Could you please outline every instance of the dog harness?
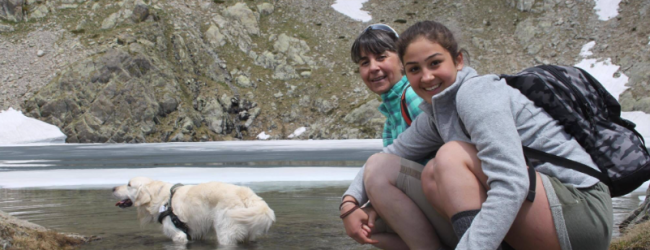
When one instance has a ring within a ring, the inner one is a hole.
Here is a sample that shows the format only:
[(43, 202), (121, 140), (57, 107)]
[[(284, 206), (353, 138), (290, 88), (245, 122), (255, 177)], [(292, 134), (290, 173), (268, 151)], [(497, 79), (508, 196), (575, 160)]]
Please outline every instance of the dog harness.
[[(173, 212), (172, 205), (172, 199), (175, 192), (177, 188), (178, 188), (184, 185), (183, 184), (177, 183), (171, 187), (170, 192), (171, 193), (170, 198), (167, 204), (168, 204), (167, 209), (161, 213), (160, 214), (158, 218), (158, 222), (162, 224), (163, 219), (167, 216), (168, 216), (172, 219), (171, 220), (175, 227), (179, 229), (185, 233), (188, 240), (191, 241), (191, 237), (189, 233), (189, 228), (186, 223), (182, 222)], [(165, 206), (164, 204), (163, 207)]]

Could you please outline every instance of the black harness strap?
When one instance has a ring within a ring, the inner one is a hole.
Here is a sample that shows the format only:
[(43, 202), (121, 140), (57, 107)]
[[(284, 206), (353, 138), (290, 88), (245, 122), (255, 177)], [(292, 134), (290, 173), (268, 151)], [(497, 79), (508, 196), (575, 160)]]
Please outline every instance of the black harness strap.
[(161, 213), (158, 218), (158, 222), (162, 224), (163, 219), (167, 216), (169, 216), (174, 226), (182, 231), (186, 234), (187, 239), (191, 241), (191, 237), (189, 233), (189, 228), (186, 223), (182, 222), (173, 212), (172, 205), (172, 199), (174, 194), (176, 190), (176, 188), (183, 186), (183, 184), (178, 183), (171, 187), (170, 192), (171, 193), (169, 201), (168, 200), (168, 205), (167, 210)]

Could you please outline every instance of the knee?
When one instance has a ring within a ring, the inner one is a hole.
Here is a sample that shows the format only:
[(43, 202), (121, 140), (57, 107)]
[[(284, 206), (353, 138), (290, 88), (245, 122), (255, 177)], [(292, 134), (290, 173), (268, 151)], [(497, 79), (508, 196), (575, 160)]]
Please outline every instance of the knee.
[(471, 144), (457, 141), (453, 141), (445, 144), (439, 149), (434, 159), (430, 160), (425, 166), (421, 178), (423, 185), (428, 186), (434, 182), (435, 182), (436, 178), (443, 179), (445, 175), (455, 175), (464, 170), (458, 166), (466, 166), (468, 162), (465, 156), (468, 147), (474, 147)]
[(447, 169), (451, 166), (457, 166), (466, 162), (465, 156), (468, 148), (474, 148), (473, 145), (465, 142), (457, 141), (450, 141), (452, 142), (445, 143), (438, 151), (434, 159), (433, 160), (435, 164), (440, 170)]
[(378, 153), (373, 155), (366, 161), (363, 179), (364, 179), (364, 185), (367, 191), (370, 192), (378, 186), (386, 184), (388, 182), (386, 164), (388, 160), (388, 154)]
[(376, 153), (369, 157), (365, 164), (364, 177), (364, 182), (366, 179), (370, 179), (378, 174), (380, 171), (383, 154), (381, 153)]
[(436, 176), (438, 176), (439, 175), (435, 172), (438, 171), (437, 166), (435, 162), (435, 158), (434, 158), (427, 163), (424, 168), (421, 175), (421, 179), (423, 190), (426, 196), (426, 194), (435, 192), (436, 184), (435, 186)]

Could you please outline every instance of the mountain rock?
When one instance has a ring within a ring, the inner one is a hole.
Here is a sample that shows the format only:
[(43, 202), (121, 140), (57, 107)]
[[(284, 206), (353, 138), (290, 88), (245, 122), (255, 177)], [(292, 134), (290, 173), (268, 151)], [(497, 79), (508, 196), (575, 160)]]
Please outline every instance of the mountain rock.
[(0, 19), (15, 22), (19, 22), (24, 20), (23, 11), (24, 13), (23, 7), (26, 1), (22, 0), (0, 0)]
[[(132, 0), (0, 0), (0, 109), (18, 108), (28, 115), (58, 126), (68, 137), (68, 142), (150, 142), (254, 139), (261, 131), (276, 139), (308, 139), (380, 138), (384, 119), (376, 108), (379, 104), (378, 96), (368, 91), (358, 74), (358, 66), (350, 61), (349, 49), (353, 40), (368, 24), (354, 20), (334, 10), (328, 1), (226, 1)], [(562, 1), (558, 0), (412, 1), (385, 1), (371, 0), (363, 5), (376, 22), (388, 23), (400, 32), (419, 20), (434, 19), (450, 27), (468, 54), (468, 64), (481, 73), (514, 73), (528, 67), (543, 63), (574, 65), (583, 58), (579, 54), (583, 45), (591, 41), (597, 42), (589, 58), (606, 59), (621, 67), (618, 73), (629, 76), (628, 90), (621, 94), (620, 101), (624, 111), (641, 110), (650, 113), (650, 64), (648, 38), (650, 27), (638, 24), (650, 22), (650, 4), (646, 1), (620, 1), (619, 16), (606, 21), (599, 20), (591, 0)], [(300, 136), (289, 138), (293, 131), (302, 127), (309, 128)]]

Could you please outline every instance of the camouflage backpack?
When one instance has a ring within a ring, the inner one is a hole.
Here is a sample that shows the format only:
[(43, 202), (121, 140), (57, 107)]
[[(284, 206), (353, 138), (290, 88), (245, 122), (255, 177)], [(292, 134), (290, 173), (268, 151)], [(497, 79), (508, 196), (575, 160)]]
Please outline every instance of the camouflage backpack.
[(620, 117), (621, 113), (621, 107), (614, 97), (592, 76), (580, 68), (548, 65), (542, 65), (526, 69), (514, 75), (501, 75), (509, 85), (517, 89), (554, 118), (563, 126), (566, 132), (573, 136), (590, 155), (601, 171), (596, 171), (580, 163), (530, 148), (524, 147), (524, 153), (527, 158), (547, 162), (566, 167), (594, 176), (609, 186), (612, 197), (622, 196), (634, 190), (650, 178), (650, 155), (647, 150), (643, 138), (635, 129), (635, 124)]

